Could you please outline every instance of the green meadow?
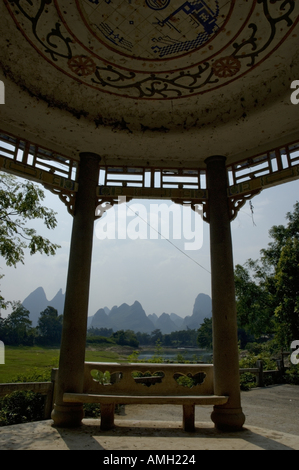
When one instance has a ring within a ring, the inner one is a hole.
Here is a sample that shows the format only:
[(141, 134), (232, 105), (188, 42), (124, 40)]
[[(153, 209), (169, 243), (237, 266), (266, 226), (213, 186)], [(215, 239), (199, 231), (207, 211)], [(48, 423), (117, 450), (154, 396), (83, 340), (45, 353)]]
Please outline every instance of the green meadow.
[[(9, 383), (17, 381), (22, 381), (29, 378), (34, 381), (42, 379), (45, 380), (49, 380), (52, 368), (57, 368), (59, 359), (59, 349), (55, 348), (35, 346), (31, 347), (21, 347), (6, 346), (5, 351), (5, 365), (0, 364), (0, 383)], [(116, 352), (104, 350), (86, 350), (86, 362), (119, 362), (119, 356)]]

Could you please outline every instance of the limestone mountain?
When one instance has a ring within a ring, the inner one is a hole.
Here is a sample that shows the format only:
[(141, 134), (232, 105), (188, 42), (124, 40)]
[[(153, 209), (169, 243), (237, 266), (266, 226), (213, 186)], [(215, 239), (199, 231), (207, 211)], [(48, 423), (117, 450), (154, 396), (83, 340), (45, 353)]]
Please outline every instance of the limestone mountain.
[(154, 313), (149, 315), (148, 316), (148, 317), (152, 322), (156, 327), (156, 323), (159, 317)]
[[(101, 308), (92, 316), (88, 318), (88, 327), (113, 329), (113, 331), (124, 330), (132, 330), (135, 332), (150, 333), (156, 329), (160, 329), (163, 334), (169, 334), (172, 332), (187, 329), (198, 329), (203, 322), (205, 318), (210, 318), (212, 314), (212, 305), (211, 298), (205, 294), (199, 294), (195, 301), (192, 314), (184, 318), (174, 313), (169, 314), (164, 313), (159, 317), (155, 314), (151, 314), (147, 316), (141, 304), (137, 301), (131, 306), (125, 303), (120, 306), (114, 306), (111, 311), (107, 307)], [(39, 287), (33, 292), (23, 301), (23, 306), (30, 311), (30, 318), (33, 328), (37, 326), (38, 320), (41, 312), (49, 306), (53, 307), (57, 310), (59, 315), (63, 314), (65, 298), (61, 288), (52, 300), (48, 300), (43, 287)]]
[(135, 300), (135, 303), (131, 306), (125, 303), (119, 307), (115, 306), (110, 312), (109, 317), (115, 325), (118, 330), (126, 330), (130, 329), (136, 332), (150, 333), (156, 328), (152, 322), (147, 316), (144, 310), (139, 302)]
[(62, 314), (63, 314), (64, 308), (65, 298), (65, 294), (63, 294), (62, 289), (60, 289), (53, 299), (49, 301), (50, 303), (49, 305), (56, 309), (57, 310), (59, 315)]
[(36, 328), (40, 314), (43, 311), (49, 306), (53, 307), (57, 310), (59, 315), (63, 314), (65, 298), (65, 294), (63, 294), (61, 288), (52, 300), (48, 300), (45, 293), (43, 287), (39, 287), (26, 297), (22, 303), (22, 304), (30, 313), (29, 319), (32, 321), (32, 326)]
[(175, 323), (172, 320), (169, 314), (163, 313), (157, 320), (155, 324), (156, 328), (156, 329), (160, 329), (163, 334), (169, 334), (175, 331), (178, 331), (179, 329)]
[(180, 330), (184, 320), (182, 317), (174, 313), (171, 313), (170, 316), (171, 320), (174, 322), (178, 329), (179, 330)]
[(96, 328), (100, 329), (103, 328), (112, 329), (117, 332), (117, 328), (113, 321), (106, 312), (105, 309), (99, 309), (92, 318), (91, 322), (89, 323), (89, 327), (92, 328)]
[(181, 329), (198, 329), (201, 324), (203, 323), (205, 318), (212, 318), (212, 301), (209, 295), (203, 294), (199, 294), (196, 299), (193, 309), (193, 314), (190, 316), (186, 316), (183, 322)]

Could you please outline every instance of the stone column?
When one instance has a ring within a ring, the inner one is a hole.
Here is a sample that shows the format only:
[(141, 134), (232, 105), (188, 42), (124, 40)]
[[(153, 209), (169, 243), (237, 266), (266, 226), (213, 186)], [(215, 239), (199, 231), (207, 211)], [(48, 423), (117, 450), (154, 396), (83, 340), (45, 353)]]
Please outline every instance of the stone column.
[(55, 404), (52, 416), (55, 426), (66, 427), (80, 426), (83, 415), (83, 405), (63, 403), (63, 396), (64, 392), (83, 393), (83, 388), (85, 353), (90, 279), (96, 201), (96, 189), (98, 184), (100, 156), (90, 153), (80, 153), (80, 160), (78, 186), (73, 223), (66, 293), (59, 367), (58, 380), (56, 389)]
[(206, 159), (207, 169), (207, 184), (209, 195), (210, 225), (210, 238), (212, 285), (213, 332), (214, 354), (214, 389), (215, 395), (229, 395), (229, 400), (226, 405), (215, 406), (211, 418), (217, 428), (223, 430), (240, 430), (245, 422), (245, 418), (241, 406), (237, 328), (237, 320), (235, 294), (234, 271), (230, 216), (227, 191), (228, 183), (226, 165), (226, 158), (222, 156), (214, 156)]

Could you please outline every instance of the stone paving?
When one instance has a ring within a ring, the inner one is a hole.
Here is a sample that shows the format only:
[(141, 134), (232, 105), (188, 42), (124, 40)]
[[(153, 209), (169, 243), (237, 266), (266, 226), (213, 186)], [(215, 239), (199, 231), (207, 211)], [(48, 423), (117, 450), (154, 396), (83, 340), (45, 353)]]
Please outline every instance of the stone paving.
[(183, 433), (180, 420), (182, 411), (179, 407), (142, 407), (131, 406), (125, 407), (121, 415), (116, 418), (116, 428), (108, 432), (100, 431), (100, 420), (85, 419), (82, 427), (74, 429), (55, 429), (52, 425), (52, 421), (47, 421), (11, 426), (0, 428), (0, 450), (73, 450), (132, 451), (140, 450), (165, 451), (234, 450), (299, 450), (299, 387), (284, 385), (253, 390), (242, 394), (243, 400), (243, 408), (247, 417), (247, 423), (244, 431), (237, 433), (222, 433), (215, 430), (209, 421), (210, 408), (198, 407), (196, 411), (196, 433)]

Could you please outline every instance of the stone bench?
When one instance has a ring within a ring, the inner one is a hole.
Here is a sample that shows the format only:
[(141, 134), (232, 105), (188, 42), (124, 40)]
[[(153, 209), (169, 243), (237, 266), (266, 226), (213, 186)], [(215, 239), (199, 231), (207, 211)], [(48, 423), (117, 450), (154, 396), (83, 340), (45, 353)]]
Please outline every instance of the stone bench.
[(161, 405), (170, 404), (183, 406), (183, 430), (193, 432), (195, 428), (195, 405), (222, 405), (228, 402), (228, 396), (215, 396), (213, 385), (213, 366), (202, 364), (156, 364), (140, 363), (136, 364), (98, 363), (85, 363), (84, 382), (83, 393), (64, 393), (63, 400), (67, 403), (101, 403), (101, 430), (110, 430), (114, 425), (114, 413), (116, 404), (146, 404)]

